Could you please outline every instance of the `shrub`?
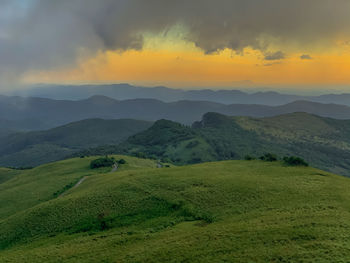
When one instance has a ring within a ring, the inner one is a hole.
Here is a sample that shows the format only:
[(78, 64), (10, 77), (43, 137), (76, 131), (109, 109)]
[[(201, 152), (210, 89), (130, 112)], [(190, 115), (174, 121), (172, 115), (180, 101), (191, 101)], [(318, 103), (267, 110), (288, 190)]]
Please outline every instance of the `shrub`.
[(92, 169), (94, 169), (102, 167), (111, 167), (115, 162), (115, 160), (112, 156), (111, 158), (107, 156), (105, 157), (96, 159), (92, 161), (91, 160), (90, 167)]
[(259, 159), (265, 161), (270, 162), (274, 162), (278, 160), (277, 156), (275, 154), (269, 153), (264, 154), (263, 156), (259, 157)]
[(126, 161), (123, 159), (121, 159), (117, 162), (120, 164), (126, 164)]
[(307, 167), (309, 165), (306, 161), (299, 157), (293, 156), (289, 156), (291, 157), (284, 157), (283, 160), (286, 165), (293, 166), (303, 166)]
[(249, 161), (257, 159), (255, 157), (248, 155), (247, 154), (244, 158), (244, 159)]
[(161, 162), (166, 163), (170, 163), (173, 161), (171, 160), (167, 157), (165, 157), (161, 159)]

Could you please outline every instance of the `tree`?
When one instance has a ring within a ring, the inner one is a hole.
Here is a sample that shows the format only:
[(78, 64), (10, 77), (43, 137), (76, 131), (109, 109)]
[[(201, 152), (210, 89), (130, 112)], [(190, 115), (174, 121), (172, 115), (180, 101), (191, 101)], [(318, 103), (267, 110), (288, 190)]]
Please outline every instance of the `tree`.
[(254, 157), (249, 155), (245, 155), (244, 159), (249, 161), (257, 159)]
[(289, 156), (291, 157), (284, 157), (283, 160), (286, 165), (293, 166), (304, 166), (306, 167), (310, 165), (303, 159), (299, 157), (293, 156)]
[(259, 157), (259, 159), (265, 161), (270, 162), (274, 162), (278, 160), (277, 156), (275, 154), (269, 153), (264, 154), (263, 156)]
[(117, 162), (120, 164), (126, 164), (126, 161), (123, 159), (121, 159)]
[(115, 162), (115, 161), (114, 157), (109, 158), (111, 157), (106, 156), (106, 157), (99, 158), (92, 161), (91, 160), (90, 167), (92, 169), (94, 169), (102, 167), (111, 167)]

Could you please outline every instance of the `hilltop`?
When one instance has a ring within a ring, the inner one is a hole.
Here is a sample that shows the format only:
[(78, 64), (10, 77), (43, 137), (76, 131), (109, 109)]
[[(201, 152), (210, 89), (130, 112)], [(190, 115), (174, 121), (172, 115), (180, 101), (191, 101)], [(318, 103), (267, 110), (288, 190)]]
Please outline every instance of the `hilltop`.
[[(115, 156), (127, 160), (128, 167), (111, 174), (106, 170), (89, 170), (89, 162), (97, 157), (72, 159), (46, 165), (27, 171), (22, 171), (12, 179), (0, 184), (0, 262), (168, 262), (221, 262), (226, 260), (238, 262), (325, 262), (350, 260), (346, 230), (350, 228), (349, 191), (350, 183), (348, 178), (338, 176), (309, 167), (286, 167), (281, 164), (258, 161), (228, 161), (169, 168), (157, 168), (154, 161), (123, 156)], [(65, 189), (65, 185), (73, 185), (84, 176), (88, 177), (79, 187), (68, 189), (64, 196), (57, 197), (56, 192)]]

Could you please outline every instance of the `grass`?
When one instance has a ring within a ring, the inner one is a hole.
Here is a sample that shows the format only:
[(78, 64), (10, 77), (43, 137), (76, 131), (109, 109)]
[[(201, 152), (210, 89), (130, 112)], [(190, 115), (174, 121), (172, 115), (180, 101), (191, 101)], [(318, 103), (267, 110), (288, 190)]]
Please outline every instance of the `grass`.
[[(0, 219), (0, 262), (272, 262), (348, 262), (350, 258), (350, 179), (307, 167), (287, 167), (279, 163), (269, 163), (258, 161), (231, 161), (207, 163), (189, 166), (154, 169), (155, 161), (124, 157), (128, 164), (114, 174), (102, 170), (88, 177), (79, 187), (70, 189), (65, 196), (36, 203)], [(69, 170), (76, 169), (72, 178), (81, 177), (89, 163), (88, 158), (69, 160), (33, 169), (39, 177), (43, 173), (53, 181), (60, 176), (48, 173), (50, 165)], [(32, 187), (29, 183), (23, 186), (23, 191)], [(19, 178), (25, 177), (26, 170)], [(42, 191), (38, 185), (36, 191)], [(4, 216), (3, 206), (0, 210)]]
[[(30, 170), (17, 171), (8, 169), (0, 169), (0, 178), (6, 178), (1, 171), (8, 171), (7, 177), (17, 174), (13, 179), (0, 184), (0, 220), (4, 218), (44, 202), (51, 200), (70, 188), (83, 177), (95, 174), (105, 173), (109, 172), (112, 168), (103, 168), (96, 171), (91, 170), (89, 166), (91, 161), (96, 157), (91, 157), (87, 158), (76, 158), (54, 163), (47, 164)], [(144, 160), (131, 157), (123, 157), (128, 163), (121, 166), (120, 170), (133, 169), (148, 167), (155, 167), (155, 162), (150, 160)], [(115, 156), (117, 160), (121, 156)]]
[(8, 168), (1, 168), (0, 166), (0, 184), (1, 184), (13, 178), (18, 174), (20, 173), (19, 171), (10, 169)]

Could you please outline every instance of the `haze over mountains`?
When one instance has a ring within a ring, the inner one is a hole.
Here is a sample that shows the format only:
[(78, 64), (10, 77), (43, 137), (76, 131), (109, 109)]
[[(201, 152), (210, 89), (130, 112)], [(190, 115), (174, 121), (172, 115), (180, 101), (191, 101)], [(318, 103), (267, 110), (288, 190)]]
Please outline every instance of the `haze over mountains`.
[(124, 141), (130, 136), (147, 129), (153, 124), (150, 122), (124, 119), (114, 120), (90, 119), (72, 123), (45, 131), (25, 132), (11, 134), (7, 136), (0, 137), (0, 166), (23, 167), (30, 167), (62, 159), (75, 152), (81, 150), (102, 145), (118, 144)]
[(331, 104), (324, 104), (306, 101), (297, 101), (279, 106), (273, 106), (249, 104), (233, 104), (229, 105), (205, 101), (180, 101), (168, 103), (153, 99), (116, 100), (105, 96), (94, 96), (84, 100), (75, 101), (69, 100), (55, 100), (43, 98), (29, 98), (0, 96), (0, 120), (4, 124), (1, 129), (14, 130), (39, 130), (51, 128), (72, 122), (92, 118), (115, 119), (125, 119), (123, 118), (151, 121), (155, 121), (161, 119), (166, 119), (189, 125), (201, 119), (202, 115), (208, 112), (215, 112), (231, 116), (267, 117), (296, 112), (304, 112), (337, 119), (350, 119), (350, 106)]
[(226, 104), (258, 104), (274, 106), (290, 103), (294, 101), (301, 100), (323, 103), (330, 103), (341, 104), (350, 106), (350, 94), (328, 94), (317, 96), (307, 96), (283, 94), (270, 91), (266, 92), (248, 93), (238, 90), (212, 90), (208, 89), (196, 90), (191, 90), (173, 89), (165, 87), (156, 87), (150, 88), (138, 87), (127, 84), (112, 84), (110, 85), (87, 85), (75, 86), (69, 85), (43, 86), (12, 91), (7, 95), (14, 95), (32, 97), (39, 97), (64, 100), (83, 100), (95, 95), (101, 95), (120, 100), (136, 99), (143, 98), (160, 100), (166, 102), (175, 102), (181, 100), (208, 101)]

